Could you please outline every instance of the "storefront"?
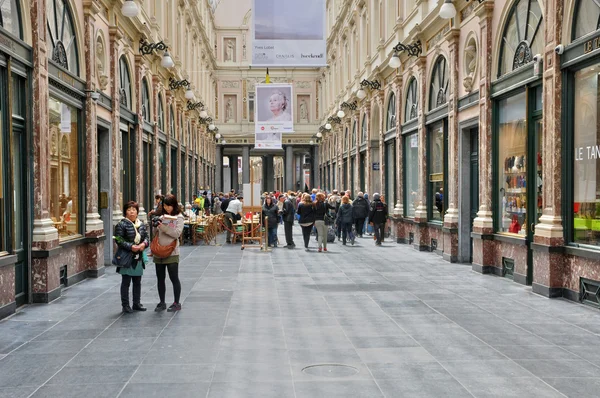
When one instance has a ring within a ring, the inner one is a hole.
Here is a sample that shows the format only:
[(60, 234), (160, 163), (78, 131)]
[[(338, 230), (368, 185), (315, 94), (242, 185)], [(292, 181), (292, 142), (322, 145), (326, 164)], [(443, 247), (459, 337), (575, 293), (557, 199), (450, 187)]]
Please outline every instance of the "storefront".
[(21, 12), (18, 2), (12, 0), (4, 3), (0, 9), (0, 211), (3, 216), (0, 222), (0, 319), (14, 312), (16, 307), (30, 301), (30, 269), (31, 259), (29, 255), (32, 211), (28, 211), (31, 195), (31, 159), (25, 155), (31, 143), (31, 113), (26, 104), (31, 95), (29, 87), (32, 56), (32, 50), (23, 40)]

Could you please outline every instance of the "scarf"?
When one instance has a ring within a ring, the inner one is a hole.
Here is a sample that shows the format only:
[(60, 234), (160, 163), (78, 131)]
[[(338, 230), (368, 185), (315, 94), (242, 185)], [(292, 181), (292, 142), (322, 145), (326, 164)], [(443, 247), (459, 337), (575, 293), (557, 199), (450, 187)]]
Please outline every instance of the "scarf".
[(136, 219), (135, 223), (128, 219), (128, 218), (124, 218), (128, 221), (134, 226), (134, 229), (136, 234), (134, 240), (134, 244), (138, 245), (141, 241), (141, 236), (138, 230), (141, 225), (141, 221), (140, 223), (139, 219)]

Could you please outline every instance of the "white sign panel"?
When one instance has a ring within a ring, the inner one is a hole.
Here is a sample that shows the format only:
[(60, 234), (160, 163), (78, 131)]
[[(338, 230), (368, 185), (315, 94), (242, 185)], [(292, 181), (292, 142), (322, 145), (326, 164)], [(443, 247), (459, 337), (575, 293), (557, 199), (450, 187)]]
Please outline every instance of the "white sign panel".
[(255, 149), (282, 149), (282, 132), (260, 132), (255, 134)]
[(294, 127), (293, 123), (294, 117), (293, 92), (291, 84), (265, 84), (256, 86), (255, 115), (255, 133), (272, 133), (276, 132), (283, 133), (290, 133), (294, 132)]
[(321, 67), (326, 65), (326, 0), (254, 0), (252, 9), (253, 21), (252, 67), (269, 67), (273, 66), (290, 67)]

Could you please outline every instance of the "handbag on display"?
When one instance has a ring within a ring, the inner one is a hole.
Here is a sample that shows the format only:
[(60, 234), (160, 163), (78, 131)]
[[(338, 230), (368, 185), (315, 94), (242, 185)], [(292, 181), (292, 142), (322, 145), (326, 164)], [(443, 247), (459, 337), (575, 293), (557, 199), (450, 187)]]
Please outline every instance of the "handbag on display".
[(153, 256), (159, 258), (166, 258), (170, 256), (176, 247), (177, 242), (176, 238), (171, 244), (164, 246), (159, 244), (159, 235), (157, 234), (152, 241), (150, 245), (150, 248)]

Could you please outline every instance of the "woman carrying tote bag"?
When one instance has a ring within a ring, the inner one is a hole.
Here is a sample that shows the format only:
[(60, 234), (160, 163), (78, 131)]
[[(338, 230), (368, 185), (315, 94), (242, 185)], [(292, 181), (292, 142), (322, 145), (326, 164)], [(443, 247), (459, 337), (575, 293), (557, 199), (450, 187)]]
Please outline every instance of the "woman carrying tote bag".
[[(161, 301), (156, 306), (155, 311), (161, 311), (166, 309), (168, 312), (172, 312), (181, 310), (180, 298), (181, 290), (181, 284), (178, 276), (179, 254), (179, 238), (184, 228), (184, 218), (179, 208), (177, 198), (173, 195), (167, 195), (163, 202), (163, 214), (157, 224), (157, 230), (158, 232), (151, 245), (156, 269), (158, 294)], [(173, 286), (174, 296), (174, 302), (167, 310), (165, 301), (166, 287), (165, 283), (167, 270)]]

